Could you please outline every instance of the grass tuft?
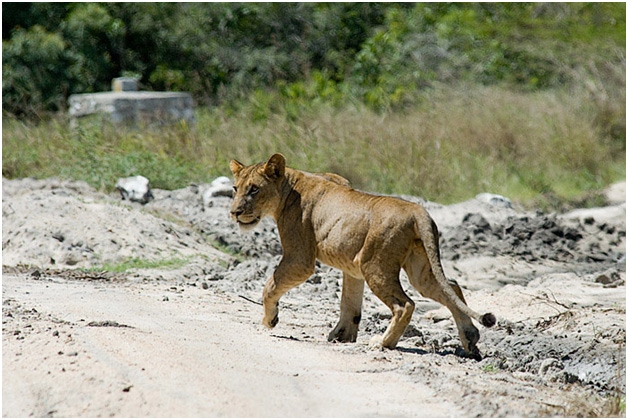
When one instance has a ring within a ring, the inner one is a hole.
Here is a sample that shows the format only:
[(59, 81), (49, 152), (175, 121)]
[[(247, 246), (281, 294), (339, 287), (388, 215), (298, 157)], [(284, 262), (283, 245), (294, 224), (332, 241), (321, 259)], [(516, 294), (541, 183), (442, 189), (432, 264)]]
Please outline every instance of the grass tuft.
[(180, 268), (187, 264), (190, 260), (177, 258), (154, 261), (150, 260), (145, 260), (138, 258), (131, 258), (122, 262), (112, 263), (106, 263), (101, 266), (87, 269), (89, 271), (103, 271), (117, 273), (123, 273), (129, 270), (136, 269), (175, 269)]

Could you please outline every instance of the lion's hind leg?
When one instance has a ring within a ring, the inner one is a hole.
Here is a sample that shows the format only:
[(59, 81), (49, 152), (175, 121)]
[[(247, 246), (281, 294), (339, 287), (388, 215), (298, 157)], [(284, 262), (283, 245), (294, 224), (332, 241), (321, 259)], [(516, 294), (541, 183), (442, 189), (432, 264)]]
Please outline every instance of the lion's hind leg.
[[(464, 349), (468, 356), (478, 359), (480, 356), (479, 351), (476, 345), (479, 340), (480, 336), (478, 329), (474, 326), (470, 317), (459, 309), (446, 295), (435, 278), (425, 251), (422, 247), (417, 247), (404, 264), (404, 268), (412, 285), (422, 296), (436, 301), (447, 307), (453, 315), (459, 334), (460, 339)], [(448, 284), (452, 287), (456, 295), (466, 304), (462, 291), (455, 280), (447, 280)]]
[(328, 341), (333, 342), (355, 342), (357, 338), (358, 328), (361, 318), (361, 311), (364, 287), (364, 280), (352, 277), (344, 272), (342, 289), (340, 318), (337, 325), (330, 333), (328, 337)]
[(383, 347), (390, 349), (394, 349), (409, 323), (411, 319), (415, 306), (414, 302), (408, 297), (401, 286), (399, 279), (400, 269), (391, 269), (385, 270), (376, 264), (373, 264), (368, 267), (363, 269), (366, 281), (373, 293), (389, 307), (392, 312), (392, 317), (389, 325), (381, 338), (375, 337), (371, 344)]

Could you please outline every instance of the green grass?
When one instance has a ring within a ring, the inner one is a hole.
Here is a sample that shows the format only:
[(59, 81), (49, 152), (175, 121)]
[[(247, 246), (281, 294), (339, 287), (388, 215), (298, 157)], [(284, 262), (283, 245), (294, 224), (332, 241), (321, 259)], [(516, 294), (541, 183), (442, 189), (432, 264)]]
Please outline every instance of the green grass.
[(491, 364), (489, 364), (482, 367), (482, 371), (486, 373), (494, 373), (499, 372), (499, 368)]
[(111, 263), (106, 263), (101, 266), (90, 268), (89, 271), (102, 271), (118, 273), (122, 273), (134, 269), (158, 269), (156, 268), (174, 269), (182, 267), (189, 262), (187, 259), (176, 258), (156, 261), (149, 260), (145, 260), (138, 258), (131, 258), (121, 262)]
[[(238, 263), (247, 257), (242, 254), (235, 252), (219, 242), (219, 241), (213, 239), (207, 236), (206, 240), (217, 250), (235, 259)], [(229, 262), (223, 260), (219, 260), (218, 263), (224, 267), (229, 266)]]
[(401, 112), (378, 113), (355, 103), (340, 105), (283, 96), (281, 90), (256, 93), (238, 105), (198, 109), (196, 126), (177, 125), (158, 129), (124, 129), (101, 124), (100, 118), (82, 120), (77, 129), (70, 129), (68, 119), (60, 118), (33, 124), (7, 117), (3, 118), (3, 177), (55, 177), (83, 180), (100, 190), (112, 191), (117, 178), (139, 174), (146, 176), (154, 187), (168, 189), (182, 188), (192, 182), (209, 182), (219, 175), (229, 175), (228, 162), (234, 158), (246, 163), (262, 161), (275, 152), (284, 153), (291, 167), (311, 171), (327, 171), (342, 174), (357, 188), (374, 192), (418, 195), (437, 202), (450, 203), (468, 199), (481, 192), (502, 194), (525, 205), (552, 208), (567, 202), (578, 202), (615, 181), (625, 179), (625, 89), (600, 84), (595, 90), (553, 90), (523, 93), (501, 88), (476, 85), (436, 86), (420, 95), (416, 105)]

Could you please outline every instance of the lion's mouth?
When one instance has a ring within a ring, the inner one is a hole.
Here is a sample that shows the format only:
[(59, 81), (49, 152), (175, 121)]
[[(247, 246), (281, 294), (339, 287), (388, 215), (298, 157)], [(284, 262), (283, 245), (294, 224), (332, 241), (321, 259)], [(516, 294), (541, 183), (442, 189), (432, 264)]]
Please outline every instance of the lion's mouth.
[(249, 229), (253, 227), (259, 223), (260, 219), (260, 217), (256, 217), (248, 221), (243, 220), (239, 218), (236, 221), (241, 229)]

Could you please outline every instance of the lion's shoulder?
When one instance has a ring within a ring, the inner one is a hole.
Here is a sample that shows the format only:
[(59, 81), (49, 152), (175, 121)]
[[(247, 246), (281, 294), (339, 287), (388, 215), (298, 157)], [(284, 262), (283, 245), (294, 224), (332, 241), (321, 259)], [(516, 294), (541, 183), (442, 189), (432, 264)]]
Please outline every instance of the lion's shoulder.
[(317, 175), (327, 180), (328, 181), (344, 186), (349, 187), (351, 186), (349, 181), (345, 178), (339, 175), (332, 173), (317, 173), (314, 175)]
[[(300, 177), (308, 179), (310, 181), (309, 185), (313, 186), (316, 184), (320, 184), (320, 179), (339, 185), (347, 187), (351, 187), (350, 182), (345, 178), (339, 175), (334, 173), (322, 172), (314, 172), (314, 173), (303, 171), (296, 170), (292, 169), (291, 171), (294, 178), (298, 178)], [(325, 188), (325, 184), (321, 187)], [(318, 187), (320, 185), (315, 185)]]

